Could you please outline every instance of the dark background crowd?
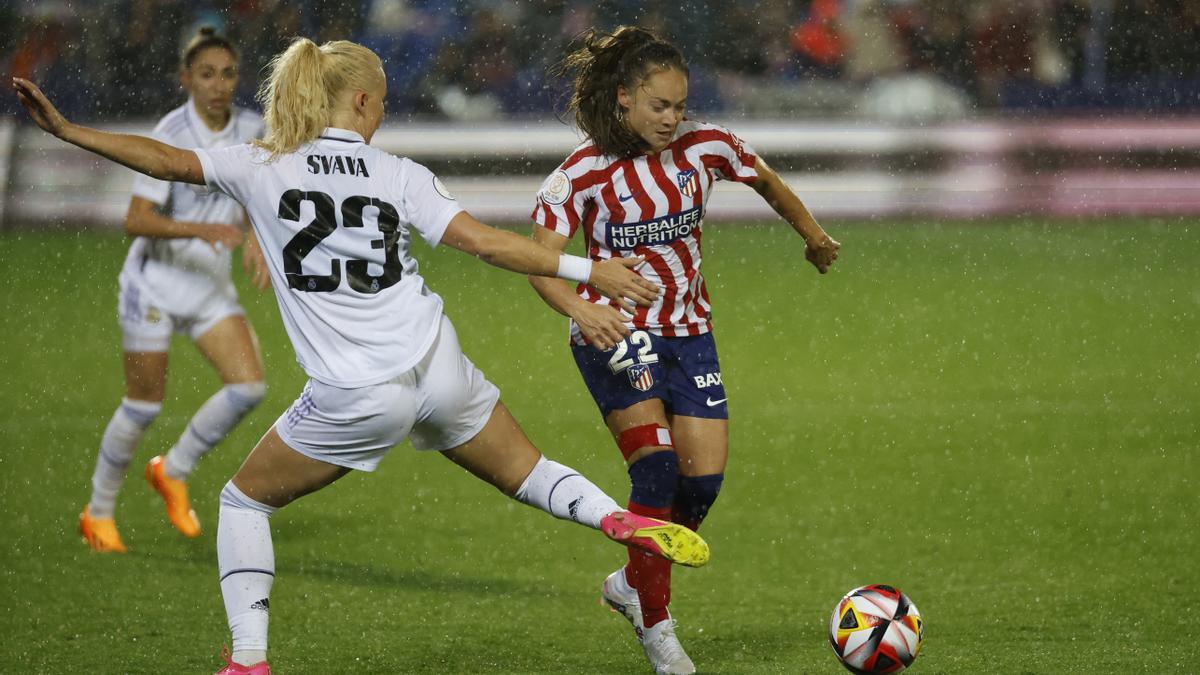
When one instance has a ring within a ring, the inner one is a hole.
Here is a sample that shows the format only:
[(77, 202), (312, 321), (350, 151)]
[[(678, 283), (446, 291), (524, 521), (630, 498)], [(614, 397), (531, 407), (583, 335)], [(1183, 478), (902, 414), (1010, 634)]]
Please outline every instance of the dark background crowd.
[[(367, 44), (383, 57), (389, 80), (389, 115), (472, 120), (548, 115), (560, 108), (563, 89), (546, 71), (583, 29), (633, 23), (656, 29), (681, 47), (691, 64), (691, 109), (768, 117), (837, 116), (928, 118), (1001, 113), (1005, 111), (1186, 113), (1200, 111), (1200, 0), (761, 0), (753, 3), (699, 0), (646, 1), (502, 0), (106, 0), (90, 2), (19, 1), (0, 4), (0, 69), (39, 81), (69, 114), (85, 119), (151, 118), (180, 101), (175, 81), (181, 44), (201, 25), (211, 25), (232, 38), (242, 51), (243, 73), (238, 102), (251, 104), (260, 68), (296, 34), (322, 41), (347, 38)], [(15, 110), (13, 97), (6, 96), (0, 112)]]

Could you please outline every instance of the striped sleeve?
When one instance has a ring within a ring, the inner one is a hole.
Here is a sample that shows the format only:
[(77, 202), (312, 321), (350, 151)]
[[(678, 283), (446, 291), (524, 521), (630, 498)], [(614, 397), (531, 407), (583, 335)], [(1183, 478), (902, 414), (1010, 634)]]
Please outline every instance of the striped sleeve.
[(589, 170), (593, 164), (592, 158), (598, 157), (598, 153), (589, 145), (578, 149), (552, 173), (543, 182), (537, 194), (535, 206), (531, 217), (538, 226), (544, 227), (564, 236), (571, 237), (580, 225), (588, 208), (590, 189), (596, 181), (589, 180)]
[(705, 162), (719, 179), (748, 183), (754, 183), (758, 177), (757, 167), (758, 158), (757, 153), (734, 134), (726, 129), (714, 126), (710, 141), (706, 143)]

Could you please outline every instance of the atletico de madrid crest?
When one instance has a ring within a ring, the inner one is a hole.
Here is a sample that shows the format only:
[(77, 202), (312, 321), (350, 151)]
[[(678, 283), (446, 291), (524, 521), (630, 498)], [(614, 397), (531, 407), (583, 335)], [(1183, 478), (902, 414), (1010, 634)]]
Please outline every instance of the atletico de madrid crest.
[(647, 391), (654, 385), (654, 379), (649, 366), (645, 364), (636, 364), (628, 368), (627, 373), (631, 386), (643, 392)]
[(681, 193), (686, 196), (692, 196), (699, 188), (699, 177), (698, 172), (694, 169), (687, 169), (680, 171), (677, 175), (677, 183)]

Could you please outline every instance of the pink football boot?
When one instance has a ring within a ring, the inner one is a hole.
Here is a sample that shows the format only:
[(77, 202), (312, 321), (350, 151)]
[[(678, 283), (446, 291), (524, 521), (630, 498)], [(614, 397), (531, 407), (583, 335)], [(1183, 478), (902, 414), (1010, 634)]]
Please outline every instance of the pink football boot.
[(601, 529), (610, 539), (630, 547), (640, 549), (665, 558), (676, 564), (700, 568), (708, 562), (710, 553), (708, 545), (697, 533), (681, 525), (638, 515), (628, 511), (617, 511), (601, 519)]

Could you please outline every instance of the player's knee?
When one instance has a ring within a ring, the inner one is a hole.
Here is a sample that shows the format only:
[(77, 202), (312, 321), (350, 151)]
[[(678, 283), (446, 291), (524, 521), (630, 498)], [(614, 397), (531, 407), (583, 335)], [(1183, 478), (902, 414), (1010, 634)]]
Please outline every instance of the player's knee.
[(723, 473), (701, 476), (680, 476), (678, 483), (675, 505), (676, 512), (679, 516), (688, 521), (699, 522), (704, 520), (709, 510), (715, 502), (723, 483)]
[(244, 411), (248, 411), (254, 408), (264, 399), (266, 392), (266, 384), (262, 381), (250, 382), (229, 384), (224, 387), (228, 398), (235, 408)]
[(271, 516), (277, 509), (257, 501), (243, 493), (231, 480), (226, 483), (219, 496), (219, 503), (222, 510), (228, 509), (248, 511), (256, 511)]
[(120, 408), (122, 414), (128, 421), (139, 429), (144, 431), (153, 423), (162, 410), (162, 402), (132, 399), (127, 397), (122, 400)]
[(630, 502), (653, 508), (670, 508), (675, 500), (678, 482), (678, 459), (674, 449), (650, 453), (631, 464), (628, 469), (632, 484)]

